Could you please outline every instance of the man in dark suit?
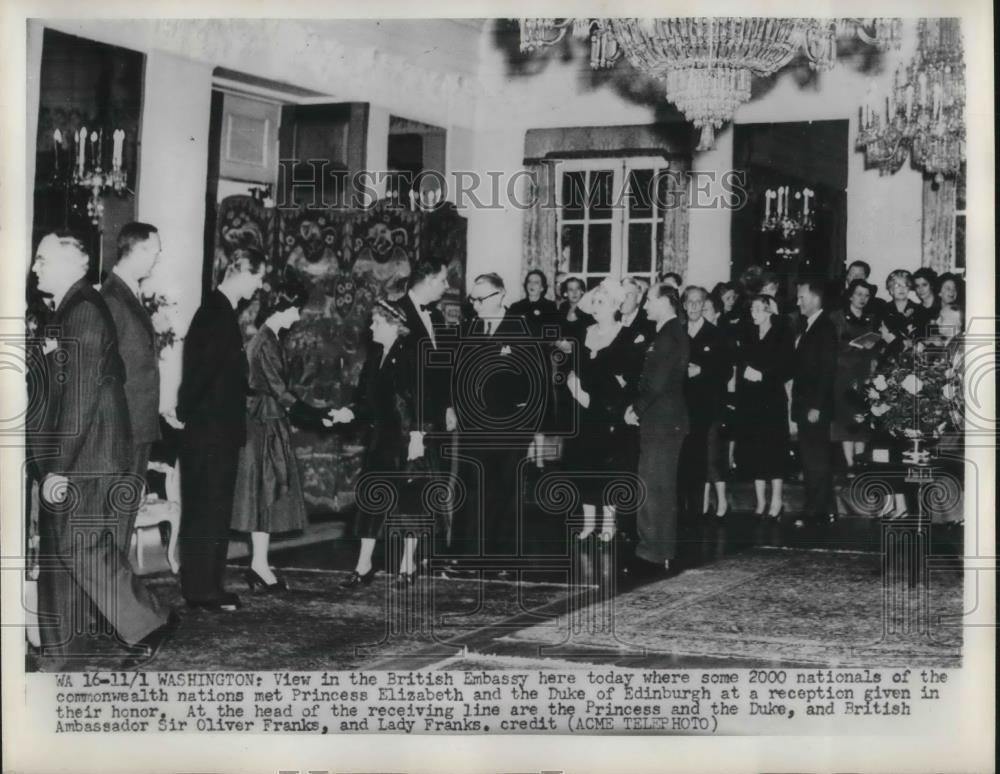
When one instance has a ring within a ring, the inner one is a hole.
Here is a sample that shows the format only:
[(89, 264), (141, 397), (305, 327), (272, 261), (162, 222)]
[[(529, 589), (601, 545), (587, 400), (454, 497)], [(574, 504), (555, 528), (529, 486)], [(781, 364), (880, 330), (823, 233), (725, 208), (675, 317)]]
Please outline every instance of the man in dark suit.
[(189, 606), (217, 610), (233, 610), (239, 608), (239, 597), (224, 590), (224, 574), (239, 452), (246, 439), (246, 399), (248, 392), (248, 366), (236, 310), (238, 303), (251, 299), (261, 286), (264, 272), (264, 255), (253, 248), (235, 250), (219, 286), (208, 294), (192, 321), (184, 341), (182, 379), (178, 394), (177, 417), (184, 425), (181, 453), (182, 510), (180, 536), (182, 593)]
[(436, 369), (423, 367), (428, 353), (439, 348), (438, 336), (445, 327), (445, 320), (437, 304), (449, 287), (447, 265), (428, 260), (418, 263), (411, 274), (409, 291), (396, 302), (407, 318), (407, 326), (410, 331), (406, 344), (414, 358), (419, 388), (415, 393), (420, 396), (421, 424), (431, 424), (437, 431), (446, 430), (451, 433), (455, 428), (455, 417), (450, 405), (447, 389), (447, 373)]
[(641, 505), (637, 520), (639, 543), (636, 549), (637, 557), (670, 570), (677, 553), (677, 471), (681, 445), (689, 427), (688, 411), (684, 397), (684, 385), (689, 357), (689, 343), (687, 334), (677, 317), (679, 301), (676, 289), (664, 282), (651, 287), (644, 306), (648, 316), (656, 327), (655, 336), (647, 350), (635, 402), (626, 410), (625, 419), (627, 423), (640, 426), (640, 451), (638, 473), (646, 488), (646, 499)]
[[(445, 335), (446, 321), (438, 303), (449, 288), (447, 265), (431, 260), (421, 260), (412, 270), (409, 290), (396, 303), (406, 316), (406, 325), (410, 332), (404, 343), (406, 353), (412, 363), (412, 373), (414, 377), (413, 394), (417, 397), (418, 425), (430, 429), (424, 437), (424, 451), (431, 473), (451, 471), (453, 462), (446, 451), (456, 426), (456, 421), (449, 394), (449, 378), (447, 370), (431, 366), (431, 360), (444, 344), (439, 339)], [(448, 530), (442, 530), (434, 535), (435, 551), (440, 554), (448, 553)]]
[(503, 280), (491, 272), (476, 278), (470, 296), (477, 315), (460, 347), (452, 382), (452, 394), (462, 439), (461, 453), (468, 492), (465, 510), (456, 527), (458, 552), (502, 559), (516, 556), (517, 549), (517, 518), (520, 511), (518, 477), (518, 467), (528, 454), (541, 454), (545, 439), (541, 432), (550, 410), (548, 403), (549, 370), (541, 345), (532, 339), (529, 328), (523, 319), (507, 313), (503, 305), (505, 290)]
[(171, 627), (167, 614), (131, 570), (120, 537), (119, 523), (142, 495), (142, 482), (129, 474), (132, 459), (131, 432), (123, 383), (125, 375), (119, 352), (113, 319), (102, 297), (84, 279), (90, 262), (77, 239), (48, 235), (40, 242), (33, 266), (40, 290), (51, 295), (57, 310), (50, 330), (57, 332), (46, 356), (48, 374), (42, 433), (31, 439), (32, 461), (39, 477), (42, 502), (39, 523), (42, 557), (39, 590), (40, 611), (52, 617), (41, 625), (43, 656), (54, 657), (46, 667), (62, 668), (74, 657), (91, 656), (87, 642), (91, 621), (79, 619), (92, 605), (110, 625), (121, 644), (154, 645)]
[[(701, 517), (704, 507), (705, 494), (704, 486), (708, 478), (709, 454), (709, 432), (713, 425), (721, 420), (725, 407), (727, 383), (731, 365), (727, 341), (721, 331), (703, 317), (704, 302), (708, 297), (707, 289), (690, 285), (684, 292), (683, 302), (690, 353), (684, 391), (689, 413), (690, 427), (681, 450), (679, 478), (682, 482), (680, 494), (681, 515), (688, 518)], [(720, 503), (718, 513), (724, 513), (724, 504)]]
[[(160, 439), (159, 408), (159, 372), (154, 330), (152, 322), (139, 297), (141, 281), (149, 277), (159, 257), (161, 249), (160, 238), (156, 228), (149, 224), (133, 222), (125, 225), (118, 235), (118, 261), (102, 286), (101, 292), (114, 320), (120, 354), (124, 363), (126, 376), (125, 390), (133, 436), (133, 454), (129, 471), (141, 479), (145, 478), (152, 444)], [(126, 546), (132, 531), (136, 509), (129, 519), (122, 520), (123, 533), (120, 537), (121, 544)]]
[(834, 383), (837, 365), (837, 334), (834, 326), (823, 309), (823, 284), (816, 279), (798, 283), (797, 301), (800, 312), (793, 367), (791, 420), (797, 426), (800, 457), (805, 487), (805, 519), (818, 523), (826, 522), (832, 510), (833, 498), (830, 426), (833, 413)]

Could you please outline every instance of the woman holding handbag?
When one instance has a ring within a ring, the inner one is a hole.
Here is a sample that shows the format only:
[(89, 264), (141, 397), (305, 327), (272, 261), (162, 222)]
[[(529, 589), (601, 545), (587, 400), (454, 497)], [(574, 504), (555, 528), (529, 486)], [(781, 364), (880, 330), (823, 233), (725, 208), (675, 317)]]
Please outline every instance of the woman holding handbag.
[[(423, 510), (416, 481), (422, 480), (428, 469), (424, 453), (423, 428), (416, 426), (417, 416), (414, 392), (414, 367), (403, 341), (409, 332), (403, 311), (387, 300), (379, 300), (373, 305), (371, 327), (373, 343), (360, 376), (353, 403), (333, 414), (336, 420), (363, 422), (367, 441), (361, 470), (366, 476), (384, 473), (390, 485), (401, 480), (395, 474), (405, 471), (413, 472), (413, 481), (403, 481), (394, 510), (374, 513), (359, 509), (356, 533), (361, 542), (358, 559), (354, 570), (341, 587), (351, 589), (374, 581), (375, 570), (372, 561), (376, 540), (383, 536), (386, 519), (393, 513), (417, 513)], [(405, 536), (396, 586), (402, 588), (412, 585), (416, 576), (415, 554), (417, 537)]]

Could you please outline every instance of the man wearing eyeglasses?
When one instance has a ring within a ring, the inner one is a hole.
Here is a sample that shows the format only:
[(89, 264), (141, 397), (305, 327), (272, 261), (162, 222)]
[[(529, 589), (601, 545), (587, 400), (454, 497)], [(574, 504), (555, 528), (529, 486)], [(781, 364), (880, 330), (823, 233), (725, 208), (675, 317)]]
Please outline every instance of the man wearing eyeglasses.
[(517, 469), (526, 454), (539, 455), (545, 439), (541, 434), (547, 412), (547, 370), (542, 348), (534, 341), (524, 320), (508, 313), (504, 305), (505, 289), (502, 278), (492, 272), (476, 277), (469, 297), (476, 314), (461, 344), (452, 381), (452, 394), (462, 436), (463, 473), (468, 492), (465, 511), (456, 528), (456, 547), (461, 554), (496, 558), (503, 577), (503, 559), (516, 557), (518, 548), (516, 520), (520, 511)]

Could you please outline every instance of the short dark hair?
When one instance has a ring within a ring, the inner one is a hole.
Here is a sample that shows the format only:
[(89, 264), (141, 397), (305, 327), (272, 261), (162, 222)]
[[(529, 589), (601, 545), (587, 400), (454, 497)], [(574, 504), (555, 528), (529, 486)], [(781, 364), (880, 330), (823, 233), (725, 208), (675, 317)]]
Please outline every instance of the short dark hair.
[(496, 290), (505, 291), (504, 281), (499, 274), (492, 272), (478, 275), (474, 280), (474, 284), (482, 282), (485, 282), (489, 284)]
[(568, 291), (569, 283), (574, 282), (579, 283), (583, 291), (586, 291), (586, 285), (581, 278), (574, 276), (570, 276), (562, 280), (559, 287), (560, 296), (564, 296)]
[(525, 294), (527, 294), (527, 287), (528, 279), (533, 276), (538, 276), (541, 280), (543, 289), (542, 291), (543, 295), (547, 293), (549, 288), (548, 279), (544, 272), (539, 269), (532, 269), (526, 273), (522, 284)]
[(120, 261), (129, 254), (136, 245), (145, 242), (154, 234), (158, 234), (158, 229), (154, 226), (150, 224), (141, 222), (129, 222), (123, 226), (119, 233), (117, 240), (117, 260)]
[(720, 282), (716, 283), (712, 290), (712, 294), (721, 300), (721, 297), (727, 292), (731, 291), (738, 295), (739, 295), (739, 288), (736, 282), (729, 281), (727, 282)]
[(674, 280), (679, 288), (683, 283), (683, 279), (679, 273), (673, 272), (666, 272), (659, 275), (659, 279), (660, 283), (662, 283), (669, 279)]
[(857, 266), (862, 268), (864, 272), (864, 278), (866, 279), (870, 277), (871, 271), (871, 266), (866, 261), (860, 260), (854, 260), (848, 265), (847, 270), (849, 274), (851, 269)]
[(825, 299), (826, 286), (822, 280), (814, 278), (805, 278), (797, 281), (797, 287), (805, 287), (820, 299), (821, 303), (826, 300)]
[(266, 259), (264, 253), (260, 250), (254, 247), (242, 247), (234, 249), (230, 256), (230, 260), (224, 272), (223, 277), (228, 276), (237, 271), (237, 268), (240, 263), (245, 263), (252, 273), (257, 274), (266, 269)]
[(270, 292), (261, 295), (259, 308), (255, 321), (255, 327), (260, 328), (271, 315), (282, 312), (291, 308), (301, 308), (309, 301), (309, 290), (299, 282), (287, 280)]
[(762, 302), (766, 307), (770, 308), (771, 304), (776, 302), (775, 298), (769, 294), (759, 293), (755, 293), (750, 295), (747, 302), (747, 309), (751, 308), (754, 302)]
[(431, 259), (423, 259), (418, 261), (411, 271), (410, 280), (409, 284), (411, 288), (418, 285), (429, 278), (438, 275), (447, 264)]
[(939, 278), (937, 272), (933, 269), (929, 267), (922, 267), (913, 272), (912, 276), (912, 280), (914, 284), (920, 279), (926, 280), (935, 294), (938, 292), (938, 286)]
[(869, 303), (876, 294), (876, 288), (865, 279), (859, 279), (861, 278), (850, 281), (845, 293), (845, 298), (849, 300), (858, 287), (863, 287), (869, 291)]
[(659, 282), (653, 284), (650, 289), (651, 292), (655, 290), (655, 298), (665, 297), (669, 300), (674, 310), (675, 314), (680, 314), (680, 302), (677, 289), (665, 282)]
[(757, 265), (752, 265), (747, 267), (741, 275), (738, 284), (742, 289), (744, 294), (751, 295), (758, 293), (762, 287), (761, 278), (763, 271), (761, 267)]
[(713, 307), (715, 313), (721, 315), (724, 309), (724, 305), (720, 297), (711, 293), (705, 297), (705, 302), (710, 303)]

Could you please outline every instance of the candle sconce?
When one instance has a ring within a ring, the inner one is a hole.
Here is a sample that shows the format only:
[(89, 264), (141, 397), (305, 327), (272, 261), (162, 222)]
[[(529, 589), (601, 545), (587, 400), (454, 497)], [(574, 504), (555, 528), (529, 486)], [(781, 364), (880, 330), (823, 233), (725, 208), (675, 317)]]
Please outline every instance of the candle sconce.
[(68, 132), (71, 140), (67, 141), (60, 129), (55, 129), (52, 134), (54, 155), (53, 177), (59, 182), (88, 191), (87, 212), (92, 224), (100, 229), (104, 213), (103, 196), (112, 192), (120, 196), (131, 192), (128, 188), (128, 175), (123, 162), (123, 152), (126, 132), (119, 128), (110, 133), (111, 140), (110, 163), (109, 168), (105, 168), (106, 148), (102, 129), (81, 128), (77, 131)]
[[(812, 231), (815, 227), (815, 191), (806, 187), (793, 192), (791, 186), (786, 185), (773, 189), (767, 189), (764, 194), (765, 210), (760, 228), (761, 232), (779, 232), (784, 240), (790, 240), (803, 231)], [(790, 199), (795, 199), (794, 214)]]

